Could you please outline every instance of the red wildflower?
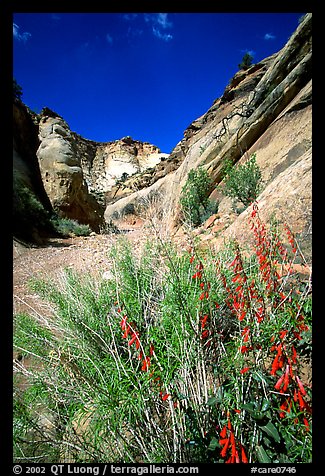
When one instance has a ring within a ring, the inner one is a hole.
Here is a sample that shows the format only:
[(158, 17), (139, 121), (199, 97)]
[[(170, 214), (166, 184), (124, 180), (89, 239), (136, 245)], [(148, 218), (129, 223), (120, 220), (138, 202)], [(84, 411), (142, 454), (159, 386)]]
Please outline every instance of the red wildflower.
[(303, 395), (305, 396), (307, 392), (306, 391), (304, 388), (304, 387), (299, 377), (297, 375), (296, 377), (297, 383), (299, 387), (300, 391), (302, 394)]
[(289, 374), (290, 366), (288, 365), (287, 364), (284, 378), (284, 384), (282, 390), (284, 392), (286, 391), (289, 384)]
[(128, 316), (124, 315), (120, 323), (122, 330), (125, 330), (126, 326), (126, 323), (127, 317)]
[[(228, 437), (225, 441), (225, 443), (223, 449), (222, 449), (220, 454), (223, 459), (226, 455), (230, 441), (230, 437)], [(220, 441), (219, 442), (221, 445)]]
[(248, 459), (243, 446), (241, 445), (243, 444), (240, 444), (241, 450), (241, 457), (242, 463), (248, 463)]
[(220, 436), (223, 438), (225, 438), (227, 433), (227, 428), (225, 424), (222, 430), (221, 429)]
[(243, 311), (239, 317), (240, 322), (241, 321), (245, 318), (246, 314), (246, 311)]
[(243, 346), (240, 347), (240, 352), (243, 353), (245, 353), (251, 350), (252, 350), (253, 347)]
[(285, 331), (281, 331), (280, 334), (280, 338), (282, 341), (288, 332), (288, 330), (283, 330)]
[(208, 317), (207, 313), (206, 315), (203, 316), (200, 321), (201, 323), (202, 330), (206, 325)]
[(278, 390), (279, 390), (282, 385), (283, 382), (285, 377), (285, 374), (283, 374), (278, 380), (274, 386), (275, 389)]
[(239, 372), (242, 374), (243, 374), (250, 370), (250, 367), (246, 367), (244, 368)]
[(243, 337), (243, 342), (245, 342), (246, 343), (249, 339), (250, 328), (249, 327), (245, 327), (242, 332), (241, 334), (244, 338)]
[(133, 333), (132, 337), (128, 343), (129, 347), (130, 346), (135, 342), (138, 350), (138, 346), (137, 345), (139, 341), (138, 334), (137, 332), (133, 332)]
[(307, 431), (309, 431), (310, 428), (308, 420), (304, 417), (303, 419), (304, 423), (305, 426)]
[(201, 335), (201, 338), (204, 339), (208, 337), (209, 336), (209, 332), (208, 330), (204, 330)]
[(127, 338), (127, 337), (131, 330), (131, 328), (128, 324), (125, 329), (124, 334), (123, 333), (122, 338)]
[(143, 364), (141, 370), (143, 371), (147, 371), (151, 364), (150, 363), (150, 357), (148, 356), (143, 360)]
[(159, 392), (161, 393), (159, 394), (162, 400), (164, 401), (168, 400), (166, 399), (171, 395), (166, 393), (164, 395), (163, 392)]

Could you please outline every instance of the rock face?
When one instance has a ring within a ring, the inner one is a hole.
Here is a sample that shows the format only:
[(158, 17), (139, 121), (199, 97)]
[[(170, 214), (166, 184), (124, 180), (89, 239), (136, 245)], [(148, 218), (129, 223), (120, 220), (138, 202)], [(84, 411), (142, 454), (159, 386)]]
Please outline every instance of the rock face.
[(39, 143), (37, 135), (38, 129), (37, 124), (34, 123), (30, 114), (26, 106), (20, 101), (16, 99), (13, 105), (13, 191), (13, 233), (15, 237), (29, 241), (41, 241), (41, 235), (50, 231), (44, 222), (41, 226), (39, 218), (31, 216), (32, 211), (28, 209), (28, 203), (21, 203), (26, 197), (26, 192), (31, 200), (37, 200), (44, 208), (48, 212), (52, 212), (52, 206), (44, 188), (38, 164), (36, 153)]
[[(226, 160), (231, 160), (233, 164), (242, 163), (254, 152), (262, 174), (264, 188), (258, 200), (262, 216), (267, 220), (274, 211), (297, 233), (307, 232), (311, 224), (311, 145), (312, 75), (311, 71), (312, 51), (312, 14), (307, 14), (282, 50), (244, 71), (239, 71), (232, 79), (221, 97), (215, 100), (210, 109), (188, 127), (181, 142), (176, 147), (169, 157), (178, 156), (179, 166), (169, 174), (151, 182), (149, 187), (133, 193), (112, 204), (108, 204), (105, 213), (105, 220), (113, 219), (129, 211), (151, 205), (154, 199), (158, 215), (167, 215), (176, 227), (179, 222), (179, 197), (189, 171), (201, 165), (206, 168), (213, 181), (215, 189), (210, 197), (219, 201), (220, 224), (219, 229), (223, 236), (229, 236), (246, 239), (242, 231), (247, 218), (248, 211), (239, 215), (233, 212), (231, 201), (222, 194), (222, 170)], [(215, 235), (209, 238), (216, 241)]]
[(44, 186), (54, 209), (64, 216), (75, 219), (79, 222), (88, 224), (97, 232), (103, 224), (103, 216), (106, 196), (118, 182), (122, 183), (128, 177), (154, 167), (168, 155), (161, 153), (157, 147), (151, 144), (133, 140), (130, 136), (113, 142), (101, 143), (88, 140), (71, 131), (64, 119), (46, 107), (42, 112), (39, 125), (39, 139), (40, 143), (37, 153)]
[(37, 153), (41, 173), (45, 189), (54, 209), (63, 216), (76, 220), (80, 223), (89, 224), (92, 229), (98, 232), (103, 220), (103, 208), (89, 192), (87, 185), (84, 179), (78, 148), (75, 143), (74, 137), (65, 121), (59, 116), (48, 109), (42, 111), (39, 127), (39, 137), (40, 143)]

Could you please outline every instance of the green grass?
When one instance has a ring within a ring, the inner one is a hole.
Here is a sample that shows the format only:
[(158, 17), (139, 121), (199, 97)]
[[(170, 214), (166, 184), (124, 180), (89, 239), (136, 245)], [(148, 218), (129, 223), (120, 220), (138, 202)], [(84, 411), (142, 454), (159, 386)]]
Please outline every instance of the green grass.
[[(109, 280), (99, 280), (67, 270), (60, 282), (32, 281), (31, 288), (52, 306), (52, 317), (15, 315), (14, 349), (34, 362), (26, 376), (29, 385), (25, 391), (19, 390), (19, 380), (15, 385), (15, 461), (54, 461), (97, 462), (211, 463), (245, 461), (246, 456), (249, 462), (297, 463), (311, 461), (311, 388), (306, 380), (302, 391), (296, 378), (311, 352), (311, 300), (308, 283), (301, 283), (298, 290), (293, 276), (276, 277), (275, 266), (282, 248), (275, 244), (274, 233), (258, 236), (257, 216), (253, 216), (253, 231), (256, 235), (256, 251), (245, 258), (236, 243), (231, 243), (217, 254), (192, 248), (190, 253), (177, 251), (174, 246), (157, 236), (146, 243), (139, 256), (135, 254), (131, 244), (121, 236), (108, 257), (113, 277)], [(289, 367), (286, 391), (274, 387)], [(41, 414), (50, 415), (53, 426), (45, 431)], [(275, 360), (278, 351), (283, 363), (277, 367)], [(21, 376), (24, 367), (17, 366), (15, 376)], [(284, 257), (287, 261), (297, 259), (297, 254)]]

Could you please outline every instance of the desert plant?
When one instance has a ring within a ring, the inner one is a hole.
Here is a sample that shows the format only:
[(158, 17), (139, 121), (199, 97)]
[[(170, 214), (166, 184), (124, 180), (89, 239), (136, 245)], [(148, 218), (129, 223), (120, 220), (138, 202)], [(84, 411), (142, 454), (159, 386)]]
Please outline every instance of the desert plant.
[(190, 170), (185, 184), (182, 189), (180, 198), (180, 202), (185, 220), (195, 226), (200, 225), (208, 216), (217, 211), (217, 204), (209, 200), (209, 192), (211, 191), (212, 185), (211, 179), (206, 169), (200, 166), (196, 169)]
[[(179, 253), (172, 244), (158, 237), (147, 242), (137, 255), (128, 240), (122, 237), (113, 248), (109, 258), (113, 277), (102, 281), (67, 270), (58, 284), (37, 280), (31, 287), (51, 303), (53, 315), (16, 316), (14, 342), (16, 351), (35, 360), (35, 364), (27, 369), (16, 361), (16, 375), (23, 374), (28, 378), (33, 401), (16, 407), (16, 422), (21, 430), (18, 442), (30, 440), (23, 448), (25, 460), (46, 444), (50, 445), (52, 454), (59, 454), (60, 461), (93, 462), (118, 461), (129, 462), (292, 463), (311, 461), (311, 386), (302, 373), (305, 355), (310, 353), (311, 309), (310, 283), (301, 283), (298, 290), (290, 270), (296, 259), (304, 260), (294, 237), (288, 227), (283, 235), (275, 225), (269, 228), (260, 220), (255, 203), (250, 214), (254, 253), (243, 252), (236, 242), (231, 242), (217, 254), (207, 251), (202, 252), (193, 244), (187, 253)], [(29, 430), (36, 411), (41, 412), (40, 402), (57, 424), (51, 435), (38, 427), (38, 439)]]
[(244, 163), (233, 167), (232, 163), (226, 162), (224, 170), (224, 194), (243, 203), (246, 208), (256, 200), (261, 190), (262, 182), (262, 177), (260, 169), (256, 162), (256, 155), (255, 153)]
[(35, 234), (42, 233), (53, 233), (53, 226), (51, 222), (51, 215), (45, 208), (30, 186), (14, 171), (13, 176), (13, 235), (18, 238), (30, 241), (35, 240)]
[(88, 236), (91, 232), (91, 227), (87, 224), (82, 224), (75, 220), (64, 217), (56, 216), (51, 217), (51, 221), (57, 233), (63, 236)]
[(249, 52), (246, 52), (243, 57), (240, 64), (238, 64), (238, 68), (246, 70), (247, 69), (252, 65), (253, 57)]
[(13, 78), (13, 98), (16, 99), (21, 100), (23, 93), (22, 87), (18, 84), (15, 78)]

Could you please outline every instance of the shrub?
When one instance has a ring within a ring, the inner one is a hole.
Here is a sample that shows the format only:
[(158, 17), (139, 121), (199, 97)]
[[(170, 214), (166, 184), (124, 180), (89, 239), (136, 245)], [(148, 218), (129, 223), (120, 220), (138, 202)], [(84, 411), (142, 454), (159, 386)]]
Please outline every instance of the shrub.
[(55, 230), (61, 235), (66, 236), (88, 236), (91, 232), (91, 228), (86, 224), (81, 224), (76, 220), (71, 219), (62, 217), (55, 216), (52, 220)]
[(212, 183), (208, 173), (201, 165), (196, 170), (192, 169), (188, 174), (188, 177), (186, 182), (182, 189), (181, 193), (180, 202), (185, 220), (195, 226), (199, 225), (209, 216), (217, 211), (217, 204), (210, 201), (209, 196), (212, 187)]
[[(25, 372), (30, 387), (27, 394), (15, 394), (15, 459), (25, 462), (36, 455), (43, 463), (57, 455), (61, 462), (194, 463), (296, 463), (311, 462), (311, 387), (305, 375), (305, 356), (310, 354), (311, 310), (310, 284), (301, 282), (299, 290), (290, 269), (300, 256), (296, 241), (289, 229), (282, 235), (277, 227), (268, 228), (259, 218), (256, 203), (251, 211), (251, 227), (256, 246), (253, 254), (243, 253), (235, 241), (217, 254), (202, 253), (193, 246), (188, 253), (180, 253), (169, 243), (151, 238), (137, 257), (128, 240), (120, 239), (109, 256), (114, 278), (97, 282), (89, 276), (67, 271), (61, 283), (34, 281), (31, 288), (50, 301), (55, 315), (15, 316), (15, 350), (36, 361)], [(56, 424), (52, 431), (42, 428), (40, 422), (43, 408)], [(17, 364), (16, 373), (24, 373), (24, 366)], [(280, 274), (280, 267), (289, 271)], [(31, 430), (32, 422), (38, 437)]]
[(38, 232), (53, 232), (53, 228), (50, 219), (50, 215), (33, 191), (25, 183), (18, 175), (15, 171), (13, 177), (13, 235), (18, 238), (34, 242), (35, 236)]
[(17, 83), (16, 79), (13, 78), (13, 98), (16, 99), (21, 100), (23, 93), (22, 87)]
[(250, 53), (246, 52), (242, 59), (241, 63), (239, 65), (238, 63), (238, 68), (246, 70), (247, 69), (252, 65), (253, 57)]
[(244, 164), (240, 164), (235, 167), (226, 162), (224, 184), (224, 194), (243, 203), (246, 208), (256, 200), (261, 190), (262, 182), (262, 178), (260, 169), (256, 162), (256, 154), (253, 154)]

